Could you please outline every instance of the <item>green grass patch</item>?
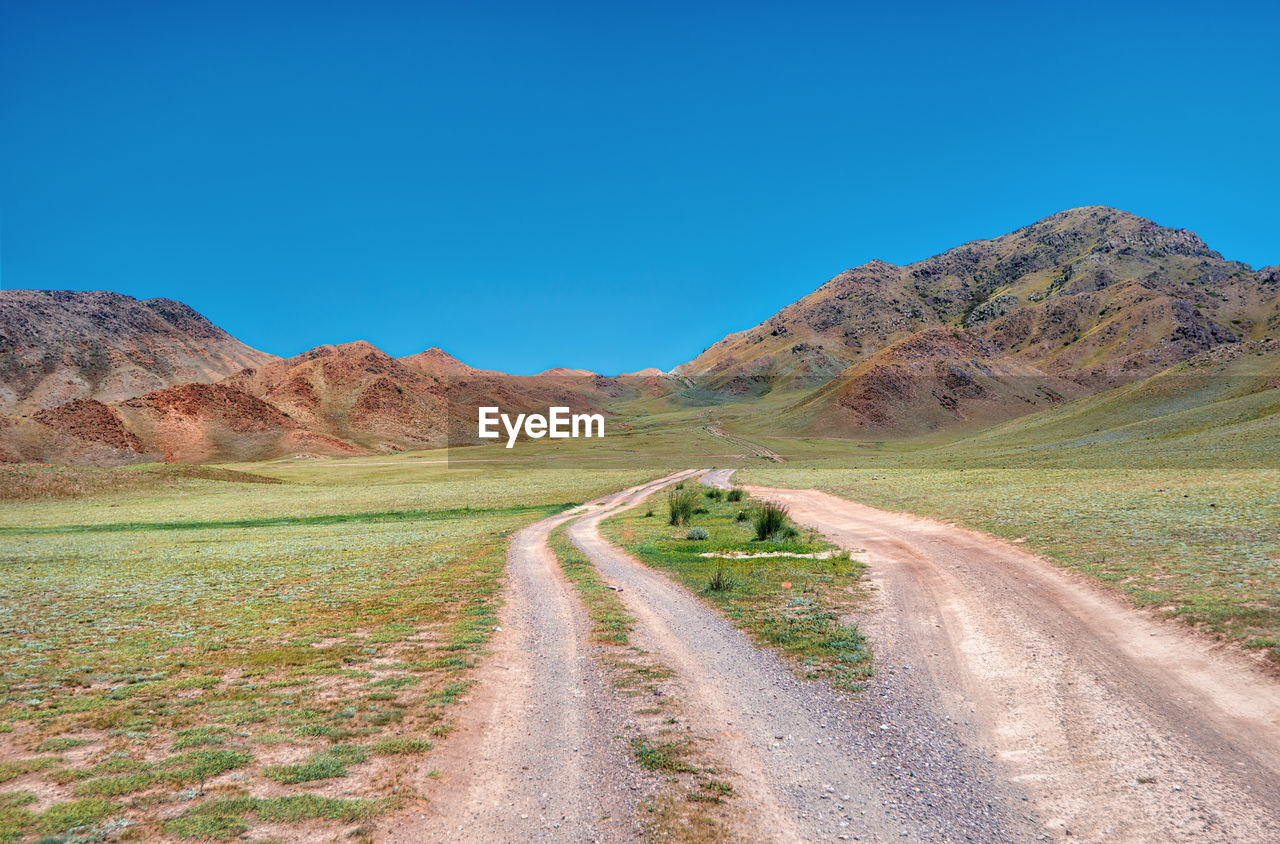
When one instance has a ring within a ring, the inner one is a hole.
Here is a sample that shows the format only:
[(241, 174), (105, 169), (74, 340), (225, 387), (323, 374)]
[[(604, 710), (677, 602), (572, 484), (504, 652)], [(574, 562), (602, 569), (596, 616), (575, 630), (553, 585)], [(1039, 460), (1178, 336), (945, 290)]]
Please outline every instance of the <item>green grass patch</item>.
[(330, 778), (347, 776), (348, 767), (368, 761), (369, 749), (360, 746), (350, 745), (339, 745), (312, 753), (306, 761), (298, 764), (270, 766), (265, 769), (264, 776), (283, 784), (295, 784)]
[(327, 820), (346, 823), (363, 821), (384, 813), (396, 804), (391, 800), (347, 799), (328, 798), (308, 794), (269, 798), (237, 797), (215, 798), (203, 803), (179, 817), (164, 823), (166, 833), (182, 838), (224, 840), (238, 837), (248, 829), (247, 818), (253, 816), (266, 823), (297, 823), (310, 820)]
[(596, 641), (614, 645), (626, 645), (629, 640), (629, 633), (634, 622), (615, 592), (607, 587), (590, 561), (569, 539), (566, 532), (568, 526), (561, 526), (551, 534), (550, 543), (568, 580), (573, 583), (581, 598), (591, 620), (593, 637)]
[(688, 744), (680, 742), (657, 742), (642, 737), (632, 740), (632, 753), (638, 764), (648, 770), (670, 773), (693, 773), (697, 770), (684, 759), (689, 753)]
[[(784, 509), (768, 508), (761, 502), (747, 502), (746, 512), (768, 512), (763, 525), (764, 540), (758, 540), (762, 526), (738, 518), (745, 502), (707, 499), (708, 513), (698, 516), (698, 524), (708, 531), (708, 539), (693, 543), (686, 539), (683, 531), (628, 510), (602, 523), (606, 534), (645, 562), (670, 572), (688, 587), (702, 595), (758, 641), (775, 647), (791, 658), (805, 677), (827, 677), (842, 688), (857, 690), (872, 671), (870, 650), (860, 631), (839, 621), (841, 616), (852, 609), (856, 599), (850, 588), (858, 585), (865, 567), (843, 554), (827, 559), (808, 559), (799, 555), (831, 551), (833, 547), (816, 537), (802, 535), (791, 525)], [(784, 556), (736, 560), (731, 554), (777, 553)], [(703, 557), (704, 553), (721, 554), (725, 557)]]
[(432, 749), (432, 743), (424, 739), (404, 737), (399, 737), (380, 741), (371, 746), (371, 750), (376, 755), (406, 755), (426, 753)]

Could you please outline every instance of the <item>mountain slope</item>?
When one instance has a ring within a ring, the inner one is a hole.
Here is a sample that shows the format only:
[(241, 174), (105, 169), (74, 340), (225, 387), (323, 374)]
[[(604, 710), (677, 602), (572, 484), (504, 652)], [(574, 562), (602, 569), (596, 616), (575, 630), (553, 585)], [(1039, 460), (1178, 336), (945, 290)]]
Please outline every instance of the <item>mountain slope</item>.
[(294, 357), (244, 371), (221, 383), (260, 398), (286, 413), (293, 422), (309, 430), (371, 450), (382, 451), (445, 445), (448, 426), (448, 403), (445, 387), (435, 378), (426, 376), (363, 340), (351, 343), (317, 347)]
[(83, 397), (106, 401), (121, 400), (182, 383), (215, 381), (248, 367), (260, 366), (277, 358), (243, 344), (182, 303), (166, 299), (139, 300), (110, 292), (0, 290), (0, 413), (27, 414)]
[(1217, 346), (1265, 336), (1280, 327), (1280, 287), (1274, 267), (1256, 273), (1242, 263), (1225, 260), (1190, 231), (1162, 227), (1127, 212), (1096, 206), (1065, 211), (1001, 237), (972, 242), (903, 268), (878, 261), (842, 273), (752, 329), (727, 336), (676, 371), (740, 393), (744, 377), (774, 388), (788, 385), (809, 386), (827, 379), (919, 330), (947, 327), (986, 338), (1012, 358), (1057, 375), (1071, 372), (1149, 374)]

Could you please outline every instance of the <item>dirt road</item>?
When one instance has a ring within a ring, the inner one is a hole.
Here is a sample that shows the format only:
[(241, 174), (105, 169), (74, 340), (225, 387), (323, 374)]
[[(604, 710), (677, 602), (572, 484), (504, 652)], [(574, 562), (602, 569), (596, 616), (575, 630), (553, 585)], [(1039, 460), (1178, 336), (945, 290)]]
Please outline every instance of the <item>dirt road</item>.
[[(587, 620), (545, 541), (561, 523), (637, 619), (631, 640), (675, 672), (670, 682), (695, 733), (714, 738), (712, 752), (731, 772), (740, 832), (745, 840), (1212, 842), (1280, 841), (1280, 685), (1247, 658), (1177, 627), (1161, 623), (1012, 544), (938, 522), (873, 509), (815, 491), (749, 489), (753, 495), (786, 501), (798, 523), (815, 526), (868, 562), (877, 595), (872, 609), (855, 619), (874, 643), (877, 675), (857, 701), (821, 682), (803, 681), (693, 594), (601, 538), (598, 523), (688, 472), (602, 499), (524, 529), (512, 541), (503, 622), (456, 735), (432, 755), (431, 766), (448, 773), (442, 782), (418, 783), (433, 805), (383, 828), (387, 840), (530, 841), (628, 841), (639, 834), (634, 817), (641, 781), (617, 729), (628, 714), (589, 653)], [(703, 482), (727, 487), (732, 469), (703, 474)]]
[(589, 623), (546, 540), (557, 526), (587, 512), (605, 513), (641, 499), (653, 489), (691, 473), (686, 472), (586, 503), (583, 507), (539, 521), (514, 535), (508, 553), (508, 583), (498, 631), (475, 679), (476, 690), (468, 700), (455, 735), (433, 755), (431, 766), (448, 774), (438, 783), (421, 776), (415, 788), (431, 796), (432, 809), (394, 816), (380, 831), (382, 839), (397, 841), (623, 841), (636, 840), (634, 770), (623, 743), (607, 740), (627, 712), (588, 653)]
[[(687, 590), (600, 537), (598, 526), (606, 514), (592, 514), (570, 524), (569, 537), (590, 558), (605, 581), (622, 588), (621, 597), (637, 623), (631, 640), (656, 655), (677, 674), (678, 694), (698, 732), (715, 738), (715, 752), (738, 774), (734, 781), (745, 840), (800, 841), (1021, 841), (1031, 828), (1015, 790), (1000, 786), (985, 763), (952, 737), (949, 725), (927, 712), (857, 704), (825, 683), (801, 681), (770, 652), (755, 648), (746, 636)], [(708, 476), (711, 481), (728, 480), (723, 469)]]
[(1053, 838), (1098, 841), (1280, 842), (1280, 684), (1244, 655), (1177, 626), (1159, 622), (1078, 577), (993, 537), (918, 517), (885, 512), (819, 492), (749, 488), (751, 494), (787, 502), (797, 522), (816, 527), (847, 548), (863, 550), (879, 594), (879, 607), (859, 622), (873, 642), (881, 677), (871, 692), (911, 697), (957, 724), (975, 746), (988, 748), (1001, 762), (1002, 776), (1023, 789)]

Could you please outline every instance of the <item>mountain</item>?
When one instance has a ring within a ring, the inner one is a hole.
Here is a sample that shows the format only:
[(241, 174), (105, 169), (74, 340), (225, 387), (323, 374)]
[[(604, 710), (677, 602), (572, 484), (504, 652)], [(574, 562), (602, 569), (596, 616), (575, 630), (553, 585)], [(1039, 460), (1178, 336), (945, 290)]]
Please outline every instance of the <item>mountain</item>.
[(881, 349), (793, 404), (782, 416), (781, 422), (823, 435), (873, 434), (877, 436), (910, 435), (945, 429), (985, 426), (1058, 405), (1092, 392), (1086, 384), (1068, 377), (1052, 375), (1005, 354), (996, 343), (967, 332), (933, 328), (916, 332)]
[(245, 345), (184, 304), (168, 299), (139, 300), (111, 292), (0, 290), (0, 414), (30, 414), (80, 398), (107, 402), (125, 399), (179, 384), (216, 381), (243, 369), (263, 365), (277, 358)]
[(398, 358), (400, 363), (424, 375), (438, 380), (443, 379), (465, 377), (490, 376), (498, 377), (506, 374), (495, 371), (478, 369), (465, 364), (437, 347), (433, 347), (416, 354)]
[[(436, 377), (430, 377), (363, 340), (351, 343), (319, 346), (294, 357), (245, 370), (225, 380), (222, 384), (256, 397), (279, 409), (293, 422), (306, 429), (374, 452), (445, 445), (447, 437), (449, 409), (445, 386)], [(470, 368), (450, 358), (459, 367)]]
[(724, 338), (675, 371), (730, 395), (823, 383), (905, 337), (927, 329), (950, 329), (987, 339), (1009, 357), (1051, 373), (1147, 375), (1220, 345), (1260, 338), (1280, 327), (1280, 292), (1274, 267), (1255, 272), (1240, 262), (1226, 260), (1189, 230), (1166, 228), (1117, 209), (1095, 206), (1061, 212), (1001, 237), (968, 243), (928, 259), (901, 267), (878, 260), (840, 274), (755, 327)]

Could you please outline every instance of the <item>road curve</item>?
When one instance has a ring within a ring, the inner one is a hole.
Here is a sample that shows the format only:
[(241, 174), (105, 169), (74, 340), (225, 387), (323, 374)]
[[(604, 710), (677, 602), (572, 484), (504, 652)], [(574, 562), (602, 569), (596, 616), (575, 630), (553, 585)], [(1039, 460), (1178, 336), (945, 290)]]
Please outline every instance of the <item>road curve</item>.
[(1002, 778), (1024, 790), (1050, 838), (1106, 842), (1280, 842), (1280, 683), (1244, 655), (1176, 625), (1154, 619), (1084, 579), (994, 537), (920, 517), (882, 511), (817, 491), (746, 487), (752, 495), (786, 502), (796, 522), (814, 527), (867, 561), (879, 595), (877, 609), (858, 621), (873, 641), (881, 683), (890, 682), (895, 694), (924, 702), (1001, 760)]

